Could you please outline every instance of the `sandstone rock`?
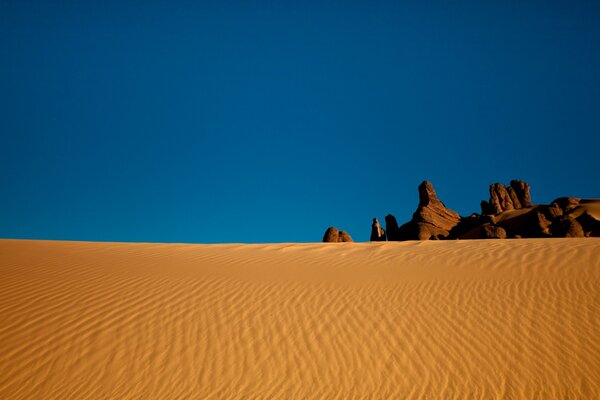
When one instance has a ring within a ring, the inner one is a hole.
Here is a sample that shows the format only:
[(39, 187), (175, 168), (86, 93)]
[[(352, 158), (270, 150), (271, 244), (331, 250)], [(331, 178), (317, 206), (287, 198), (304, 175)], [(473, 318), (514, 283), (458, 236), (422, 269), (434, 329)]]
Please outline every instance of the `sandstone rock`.
[(338, 242), (353, 242), (353, 240), (351, 236), (345, 231), (340, 231), (339, 233)]
[(467, 217), (462, 217), (460, 221), (450, 232), (450, 238), (461, 238), (465, 233), (469, 232), (483, 224), (482, 220), (482, 216), (474, 213)]
[(416, 239), (421, 240), (440, 239), (445, 238), (449, 236), (449, 231), (432, 224), (425, 222), (416, 222)]
[(323, 242), (338, 242), (339, 235), (339, 231), (337, 228), (333, 227), (329, 227), (326, 231), (323, 237)]
[(540, 212), (536, 212), (534, 221), (541, 234), (544, 236), (551, 236), (552, 234), (550, 230), (550, 225), (551, 227), (552, 222), (545, 217), (545, 215)]
[(563, 210), (555, 203), (554, 203), (550, 205), (543, 205), (539, 206), (538, 210), (544, 214), (547, 219), (552, 221), (563, 215)]
[(484, 224), (481, 228), (481, 239), (506, 239), (507, 235), (506, 231), (503, 228), (496, 225), (488, 224)]
[(586, 211), (576, 218), (577, 222), (579, 222), (583, 229), (585, 237), (600, 237), (600, 221), (595, 218)]
[(580, 200), (579, 198), (571, 197), (562, 197), (553, 201), (552, 204), (558, 206), (561, 210), (562, 208), (563, 213), (567, 214), (579, 205)]
[(519, 203), (519, 208), (513, 203), (517, 209), (522, 208), (527, 208), (532, 206), (530, 191), (530, 185), (524, 181), (518, 180), (513, 180), (510, 182), (510, 186), (514, 192), (517, 198)]
[(518, 180), (512, 180), (508, 188), (502, 184), (498, 183), (491, 184), (489, 188), (490, 200), (481, 202), (482, 215), (497, 214), (502, 212), (511, 210), (531, 207), (530, 186), (526, 182)]
[(399, 239), (399, 229), (398, 224), (396, 219), (393, 215), (389, 214), (385, 217), (386, 231), (388, 241), (398, 241)]
[(434, 237), (439, 238), (447, 238), (450, 232), (460, 221), (460, 216), (454, 211), (449, 209), (439, 200), (431, 183), (426, 180), (419, 185), (419, 205), (412, 218), (408, 223), (404, 224), (398, 228), (397, 235), (394, 235), (395, 240), (427, 240)]
[(494, 214), (494, 211), (488, 201), (483, 200), (480, 204), (482, 215), (489, 215)]
[(585, 236), (583, 228), (579, 222), (575, 219), (568, 215), (562, 217), (554, 223), (552, 225), (552, 230), (555, 237), (565, 237), (580, 238)]
[(326, 231), (323, 237), (323, 242), (351, 242), (353, 241), (351, 237), (347, 232), (343, 231), (339, 231), (337, 228), (333, 227), (329, 227)]
[(490, 204), (493, 214), (497, 214), (501, 212), (510, 210), (514, 209), (514, 207), (510, 196), (505, 186), (499, 183), (495, 183), (490, 186), (489, 190), (490, 196)]
[(371, 232), (370, 241), (386, 241), (386, 235), (385, 231), (381, 226), (377, 218), (373, 218), (372, 228)]
[(511, 199), (512, 203), (514, 209), (521, 209), (522, 207), (520, 201), (516, 192), (512, 186), (507, 188), (507, 191)]
[(552, 221), (548, 220), (542, 212), (533, 210), (524, 220), (524, 223), (520, 230), (522, 232), (524, 237), (536, 238), (552, 237), (552, 232), (550, 228), (552, 224)]

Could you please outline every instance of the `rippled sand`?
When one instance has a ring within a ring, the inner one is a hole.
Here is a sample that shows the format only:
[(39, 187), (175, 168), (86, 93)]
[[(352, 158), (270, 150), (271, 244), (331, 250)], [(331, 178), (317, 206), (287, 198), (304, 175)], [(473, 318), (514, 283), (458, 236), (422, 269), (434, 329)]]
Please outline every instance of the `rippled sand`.
[(0, 399), (310, 399), (314, 398), (491, 399), (600, 399), (600, 239), (536, 239), (532, 240), (445, 241), (380, 243), (217, 245), (131, 244), (0, 240)]

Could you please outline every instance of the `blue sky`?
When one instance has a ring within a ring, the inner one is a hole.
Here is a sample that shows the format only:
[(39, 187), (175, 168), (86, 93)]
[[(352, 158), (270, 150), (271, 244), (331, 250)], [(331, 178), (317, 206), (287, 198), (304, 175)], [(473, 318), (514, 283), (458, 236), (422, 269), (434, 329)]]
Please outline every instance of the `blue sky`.
[(483, 2), (320, 1), (282, 2), (22, 1), (0, 0), (0, 237), (116, 241), (193, 242), (317, 242), (330, 224), (349, 231), (356, 241), (369, 240), (371, 218), (393, 213), (401, 223), (409, 219), (418, 202), (417, 186), (423, 179), (431, 180), (444, 204), (464, 215), (479, 211), (479, 201), (488, 197), (488, 184), (517, 178), (531, 182), (533, 202), (548, 202), (559, 196), (600, 197), (597, 162), (600, 134), (600, 1)]

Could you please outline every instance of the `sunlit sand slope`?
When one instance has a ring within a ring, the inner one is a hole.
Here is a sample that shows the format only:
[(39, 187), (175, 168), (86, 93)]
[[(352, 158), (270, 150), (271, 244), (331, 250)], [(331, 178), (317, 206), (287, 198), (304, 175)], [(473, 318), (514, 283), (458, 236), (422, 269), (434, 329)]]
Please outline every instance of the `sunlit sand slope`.
[(600, 239), (542, 239), (343, 244), (203, 245), (88, 243), (1, 240), (0, 245), (0, 399), (361, 399), (600, 399)]

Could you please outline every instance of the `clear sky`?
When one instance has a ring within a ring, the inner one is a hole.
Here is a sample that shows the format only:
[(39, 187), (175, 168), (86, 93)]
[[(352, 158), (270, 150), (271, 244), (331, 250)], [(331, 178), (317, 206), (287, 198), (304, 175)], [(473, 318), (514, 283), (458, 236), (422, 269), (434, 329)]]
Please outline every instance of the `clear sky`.
[(317, 242), (330, 224), (346, 230), (359, 242), (369, 239), (371, 218), (393, 213), (401, 223), (409, 220), (418, 203), (417, 185), (424, 179), (432, 181), (442, 201), (463, 216), (477, 211), (490, 183), (522, 179), (531, 183), (533, 202), (549, 202), (558, 196), (600, 197), (599, 161), (600, 135), (600, 1), (594, 1), (308, 1), (54, 1), (0, 0), (0, 237), (117, 241), (186, 242)]

